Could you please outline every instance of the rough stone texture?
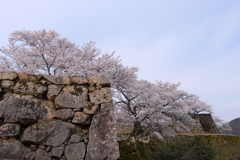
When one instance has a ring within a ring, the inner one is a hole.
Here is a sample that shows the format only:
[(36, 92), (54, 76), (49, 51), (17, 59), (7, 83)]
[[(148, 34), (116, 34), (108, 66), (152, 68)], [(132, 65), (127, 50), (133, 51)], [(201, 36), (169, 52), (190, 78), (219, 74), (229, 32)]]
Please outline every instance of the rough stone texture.
[[(39, 160), (59, 159), (62, 160), (85, 160), (88, 149), (88, 159), (117, 159), (119, 154), (115, 149), (117, 144), (117, 135), (113, 136), (115, 134), (112, 122), (113, 118), (112, 113), (113, 109), (112, 104), (112, 100), (110, 92), (109, 83), (105, 76), (96, 77), (92, 77), (91, 80), (81, 77), (46, 76), (38, 75), (38, 76), (21, 73), (5, 72), (0, 72), (0, 159)], [(93, 116), (96, 119), (92, 122)]]
[(12, 80), (16, 78), (17, 78), (17, 74), (13, 72), (9, 72), (7, 71), (5, 72), (0, 72), (0, 80)]
[(108, 102), (111, 102), (112, 99), (111, 92), (110, 88), (102, 88), (98, 90), (96, 90), (94, 91), (89, 93), (90, 99), (91, 102), (97, 104)]
[(0, 128), (0, 137), (8, 137), (17, 136), (19, 133), (20, 129), (20, 125), (18, 124), (10, 124), (9, 123), (2, 125)]
[(66, 146), (64, 153), (67, 159), (72, 160), (77, 160), (81, 159), (85, 157), (86, 148), (84, 143), (82, 142), (78, 143), (72, 144)]
[(54, 84), (52, 82), (42, 79), (41, 78), (40, 83), (43, 84), (47, 85)]
[(24, 155), (24, 160), (35, 160), (35, 152), (29, 152)]
[(61, 76), (56, 76), (48, 75), (44, 75), (44, 78), (51, 82), (55, 84), (70, 84), (71, 83), (71, 79), (69, 77)]
[(74, 108), (76, 109), (83, 108), (87, 102), (87, 97), (88, 91), (85, 87), (79, 86), (68, 86), (63, 89), (63, 90), (57, 97), (55, 100), (56, 107), (59, 108)]
[(52, 103), (53, 102), (41, 100), (31, 96), (23, 96), (9, 93), (4, 95), (4, 99), (0, 102), (0, 118), (4, 118), (4, 122), (15, 123), (21, 123), (23, 124), (34, 123), (40, 120), (52, 119), (54, 115), (54, 107)]
[(60, 109), (56, 111), (55, 114), (54, 118), (56, 118), (64, 120), (71, 119), (74, 115), (74, 111), (73, 113), (72, 109)]
[(98, 105), (92, 104), (93, 103), (88, 103), (87, 102), (86, 107), (85, 106), (83, 111), (84, 113), (92, 115), (92, 114), (96, 114), (96, 112), (97, 112), (99, 108)]
[(2, 93), (13, 93), (12, 89), (6, 88), (1, 90), (4, 92)]
[(215, 123), (214, 122), (212, 117), (211, 114), (198, 114), (197, 116), (199, 119), (202, 127), (205, 133), (210, 133), (219, 134), (219, 132), (217, 128)]
[(88, 145), (86, 157), (86, 160), (104, 160), (102, 159), (111, 160), (116, 160), (119, 156), (119, 152), (118, 143), (116, 138), (117, 136), (117, 132), (113, 116), (111, 112), (107, 112), (109, 113), (105, 113), (94, 115), (90, 128), (89, 142)]
[(39, 81), (42, 77), (42, 75), (31, 75), (23, 73), (17, 73), (17, 74), (19, 81), (24, 82), (35, 82)]
[(69, 142), (77, 143), (78, 142), (82, 141), (83, 139), (80, 135), (76, 134), (73, 134), (70, 139)]
[(14, 86), (13, 91), (14, 89), (14, 93), (21, 94), (23, 94), (28, 95), (28, 94), (32, 95), (36, 97), (42, 98), (43, 94), (47, 91), (47, 87), (44, 86), (40, 84), (36, 84), (32, 82), (20, 83), (19, 82)]
[(1, 87), (4, 88), (12, 89), (13, 85), (14, 87), (14, 82), (9, 80), (3, 80), (1, 83)]
[(110, 82), (107, 76), (93, 76), (89, 78), (89, 81), (90, 85), (96, 85), (97, 88), (106, 87), (110, 87)]
[(63, 87), (62, 85), (49, 85), (48, 87), (48, 91), (46, 97), (47, 95), (48, 100), (54, 101), (57, 96), (60, 92)]
[(47, 148), (43, 145), (39, 145), (38, 148), (44, 150)]
[(74, 77), (71, 77), (72, 82), (78, 84), (83, 85), (88, 84), (88, 79), (84, 77), (78, 76)]
[(59, 158), (61, 158), (62, 155), (65, 148), (65, 145), (63, 144), (59, 147), (53, 147), (51, 151), (52, 156)]
[(53, 148), (50, 146), (48, 146), (48, 148), (47, 146), (45, 150), (48, 152)]
[(5, 159), (3, 160), (10, 159), (23, 160), (24, 158), (24, 156), (28, 151), (24, 145), (19, 141), (15, 139), (11, 138), (12, 139), (5, 139), (7, 140), (1, 139), (0, 140), (0, 159)]
[(74, 131), (75, 127), (73, 124), (64, 122), (60, 120), (56, 120), (56, 121), (45, 122), (38, 124), (30, 126), (24, 130), (21, 139), (22, 142), (31, 142), (36, 144), (40, 144), (52, 146), (59, 146), (63, 143), (69, 138), (71, 133)]
[(35, 156), (35, 160), (51, 160), (51, 159), (47, 152), (41, 149), (38, 149), (36, 152)]
[(100, 112), (103, 113), (110, 112), (108, 111), (113, 111), (114, 110), (112, 102), (107, 102), (109, 103), (102, 103), (101, 105)]
[(91, 122), (91, 117), (88, 115), (84, 113), (80, 112), (76, 112), (74, 117), (72, 121), (74, 123), (82, 125), (89, 125)]

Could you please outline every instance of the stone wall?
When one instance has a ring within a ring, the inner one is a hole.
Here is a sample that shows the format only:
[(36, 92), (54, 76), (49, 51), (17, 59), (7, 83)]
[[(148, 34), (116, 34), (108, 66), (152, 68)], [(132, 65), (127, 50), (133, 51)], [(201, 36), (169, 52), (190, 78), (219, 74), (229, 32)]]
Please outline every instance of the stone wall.
[(198, 114), (197, 117), (199, 120), (204, 131), (204, 133), (206, 133), (219, 134), (219, 132), (213, 119), (211, 115), (212, 114)]
[(10, 159), (45, 160), (58, 159), (77, 160), (81, 159), (92, 160), (116, 160), (119, 156), (119, 149), (117, 141), (117, 133), (113, 113), (113, 107), (109, 80), (104, 76), (97, 76), (87, 79), (83, 77), (70, 77), (43, 75), (30, 75), (21, 73), (7, 72), (0, 72), (0, 159)]

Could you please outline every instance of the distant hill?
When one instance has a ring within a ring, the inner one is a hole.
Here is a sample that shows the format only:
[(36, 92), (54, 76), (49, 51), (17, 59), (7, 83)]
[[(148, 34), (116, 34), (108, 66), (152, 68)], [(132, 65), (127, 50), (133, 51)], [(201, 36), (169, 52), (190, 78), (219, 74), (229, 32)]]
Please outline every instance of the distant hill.
[(229, 124), (232, 129), (232, 134), (235, 135), (240, 135), (240, 118), (237, 118), (229, 122)]

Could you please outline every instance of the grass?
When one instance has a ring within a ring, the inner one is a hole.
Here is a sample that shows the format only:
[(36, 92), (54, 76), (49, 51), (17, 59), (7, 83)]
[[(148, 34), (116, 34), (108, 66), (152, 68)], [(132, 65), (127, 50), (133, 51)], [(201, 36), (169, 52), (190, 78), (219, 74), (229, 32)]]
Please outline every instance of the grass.
[[(184, 139), (184, 141), (189, 142), (187, 141), (191, 142), (193, 138), (194, 139), (198, 139), (200, 143), (209, 144), (210, 149), (212, 148), (214, 151), (214, 158), (211, 159), (214, 160), (240, 160), (240, 136), (231, 135), (215, 134), (179, 134), (179, 137)], [(119, 142), (120, 150), (120, 154), (123, 160), (130, 160), (134, 159), (138, 160), (152, 160), (156, 159), (153, 155), (155, 154), (166, 144), (156, 140), (152, 141), (148, 141), (143, 141), (145, 142), (136, 141), (136, 144), (131, 143), (128, 141), (121, 141)]]
[(213, 147), (216, 151), (216, 155), (214, 160), (235, 160), (240, 159), (240, 136), (231, 135), (215, 134), (182, 134), (178, 136), (181, 136), (186, 138), (193, 137), (198, 137), (202, 140), (206, 140), (210, 142)]

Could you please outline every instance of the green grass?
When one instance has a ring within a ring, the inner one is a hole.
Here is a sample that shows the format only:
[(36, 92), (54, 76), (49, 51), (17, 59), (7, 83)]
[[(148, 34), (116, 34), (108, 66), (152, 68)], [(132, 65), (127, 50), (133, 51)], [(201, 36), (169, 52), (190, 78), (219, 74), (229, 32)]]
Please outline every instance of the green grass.
[(212, 147), (215, 151), (215, 158), (212, 159), (215, 160), (239, 160), (240, 158), (240, 136), (231, 135), (215, 134), (180, 134), (179, 137), (182, 137), (186, 139), (186, 141), (191, 138), (194, 137), (198, 138), (202, 141), (207, 141)]
[[(178, 150), (183, 153), (183, 157), (185, 156), (185, 160), (186, 160), (195, 154), (201, 155), (207, 154), (210, 157), (209, 160), (240, 160), (240, 136), (229, 135), (215, 134), (180, 134), (177, 139), (174, 140), (172, 144), (164, 143), (160, 141), (154, 140), (147, 143), (136, 141), (136, 144), (131, 143), (128, 141), (119, 141), (120, 151), (121, 158), (125, 160), (130, 160), (134, 159), (139, 160), (152, 160), (156, 159), (157, 153), (159, 153), (162, 148), (165, 152), (169, 152), (170, 155), (175, 153), (172, 151), (178, 152)], [(178, 138), (183, 140), (179, 142), (176, 142)], [(171, 147), (175, 147), (175, 149), (171, 149)], [(179, 160), (180, 155), (179, 153), (178, 158)], [(174, 142), (176, 145), (178, 146), (174, 146)], [(165, 146), (170, 145), (167, 147)], [(191, 148), (196, 148), (194, 149)]]

